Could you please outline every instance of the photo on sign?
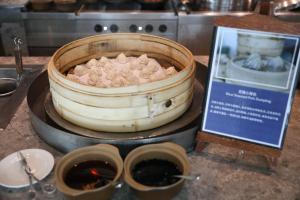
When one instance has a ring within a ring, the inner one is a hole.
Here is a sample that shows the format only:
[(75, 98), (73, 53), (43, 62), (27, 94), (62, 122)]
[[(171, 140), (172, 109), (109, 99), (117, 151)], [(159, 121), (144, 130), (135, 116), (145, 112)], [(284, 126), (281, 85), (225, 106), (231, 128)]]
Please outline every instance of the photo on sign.
[(279, 91), (289, 91), (291, 84), (291, 77), (294, 72), (295, 74), (295, 62), (297, 59), (297, 53), (298, 39), (294, 37), (290, 37), (273, 33), (265, 33), (254, 31), (248, 31), (236, 29), (225, 29), (220, 32), (217, 47), (217, 58), (215, 61), (216, 69), (214, 78), (230, 83), (254, 87)]

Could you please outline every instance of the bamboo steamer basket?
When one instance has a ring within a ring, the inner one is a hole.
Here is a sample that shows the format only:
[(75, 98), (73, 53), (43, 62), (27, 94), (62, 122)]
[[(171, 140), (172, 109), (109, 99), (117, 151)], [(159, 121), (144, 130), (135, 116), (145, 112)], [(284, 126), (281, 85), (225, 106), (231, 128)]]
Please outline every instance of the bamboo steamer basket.
[(284, 44), (284, 40), (279, 38), (269, 37), (258, 35), (252, 35), (238, 34), (238, 52), (239, 56), (247, 55), (255, 53), (257, 53), (263, 56), (273, 57), (280, 56), (283, 50)]
[[(188, 108), (192, 102), (195, 65), (192, 53), (182, 45), (170, 40), (156, 36), (143, 34), (127, 33), (118, 33), (116, 34), (107, 34), (88, 37), (70, 43), (57, 50), (50, 60), (48, 66), (48, 73), (53, 104), (56, 110), (61, 117), (79, 126), (97, 131), (118, 132), (135, 132), (155, 128), (170, 122), (182, 115)], [(83, 85), (66, 79), (65, 74), (68, 70), (78, 64), (84, 63), (93, 58), (98, 59), (103, 56), (114, 58), (120, 53), (124, 53), (128, 56), (139, 56), (145, 53), (150, 57), (156, 59), (164, 66), (174, 65), (180, 71), (176, 74), (166, 79), (149, 83), (123, 87), (105, 88), (101, 88)]]

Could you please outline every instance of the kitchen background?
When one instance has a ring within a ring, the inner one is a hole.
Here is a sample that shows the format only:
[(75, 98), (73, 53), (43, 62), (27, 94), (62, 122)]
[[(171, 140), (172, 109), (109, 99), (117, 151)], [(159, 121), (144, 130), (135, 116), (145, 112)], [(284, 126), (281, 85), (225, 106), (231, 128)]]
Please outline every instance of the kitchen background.
[(74, 40), (91, 35), (120, 32), (133, 32), (153, 34), (174, 40), (184, 45), (196, 55), (208, 55), (210, 52), (210, 48), (213, 30), (213, 19), (217, 16), (230, 15), (241, 16), (257, 12), (263, 14), (273, 15), (280, 19), (295, 22), (300, 22), (300, 13), (299, 9), (300, 1), (296, 0), (273, 1), (263, 0), (169, 0), (58, 0), (15, 0), (11, 1), (3, 0), (0, 3), (0, 56), (8, 56), (13, 55), (13, 39), (17, 36), (23, 40), (22, 50), (24, 55), (37, 56), (51, 56), (55, 50), (65, 44)]

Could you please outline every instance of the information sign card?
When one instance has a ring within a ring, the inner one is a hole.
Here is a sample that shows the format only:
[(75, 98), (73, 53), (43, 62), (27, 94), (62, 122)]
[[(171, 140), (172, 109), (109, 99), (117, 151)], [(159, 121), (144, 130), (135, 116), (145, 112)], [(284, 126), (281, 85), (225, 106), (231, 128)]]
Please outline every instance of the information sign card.
[(204, 107), (204, 112), (202, 124), (202, 130), (206, 132), (276, 148), (282, 148), (284, 137), (288, 122), (293, 96), (295, 90), (299, 64), (299, 36), (286, 34), (226, 27), (218, 26), (215, 31), (215, 38), (210, 63), (210, 71)]

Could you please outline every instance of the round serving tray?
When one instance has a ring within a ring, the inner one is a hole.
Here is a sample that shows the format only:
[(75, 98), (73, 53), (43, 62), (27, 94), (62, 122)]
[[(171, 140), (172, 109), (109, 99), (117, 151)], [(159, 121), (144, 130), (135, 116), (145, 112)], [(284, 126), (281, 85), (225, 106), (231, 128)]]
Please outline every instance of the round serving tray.
[(199, 125), (198, 123), (201, 112), (203, 93), (203, 87), (199, 82), (195, 80), (195, 84), (193, 101), (191, 107), (178, 119), (168, 124), (151, 130), (132, 133), (113, 133), (93, 131), (81, 128), (64, 120), (60, 117), (54, 111), (53, 105), (51, 106), (49, 91), (49, 84), (47, 71), (43, 71), (32, 83), (28, 91), (27, 100), (30, 111), (31, 122), (38, 135), (47, 143), (62, 152), (68, 152), (80, 147), (102, 143), (111, 144), (118, 147), (122, 156), (126, 156), (129, 151), (138, 146), (146, 144), (170, 141), (178, 144), (184, 147), (188, 151), (192, 151), (195, 144), (195, 138)]
[(154, 137), (171, 133), (186, 126), (197, 119), (201, 112), (201, 107), (199, 103), (202, 99), (201, 89), (200, 85), (196, 80), (194, 90), (194, 98), (192, 103), (190, 107), (182, 116), (175, 120), (165, 125), (150, 130), (134, 132), (111, 133), (111, 132), (96, 131), (84, 128), (76, 125), (62, 118), (56, 111), (54, 107), (50, 93), (48, 93), (45, 99), (45, 110), (48, 116), (58, 125), (72, 132), (80, 135), (94, 138), (105, 139), (113, 139), (118, 140), (147, 138)]

